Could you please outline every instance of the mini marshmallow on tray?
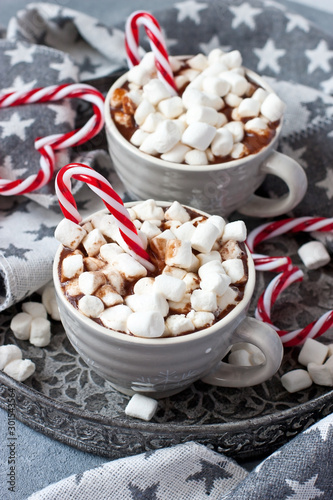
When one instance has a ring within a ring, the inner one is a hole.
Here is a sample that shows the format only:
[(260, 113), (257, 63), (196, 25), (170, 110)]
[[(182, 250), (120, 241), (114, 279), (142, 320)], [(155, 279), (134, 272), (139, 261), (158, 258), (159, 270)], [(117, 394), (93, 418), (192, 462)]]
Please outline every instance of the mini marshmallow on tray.
[(158, 405), (158, 401), (156, 400), (140, 394), (134, 394), (125, 409), (125, 414), (132, 417), (147, 421), (151, 420), (156, 412)]
[[(126, 247), (122, 244), (113, 228), (112, 216), (106, 214), (99, 218), (92, 217), (90, 223), (83, 224), (88, 232), (84, 239), (89, 241), (89, 233), (95, 231), (94, 222), (98, 225), (101, 236), (105, 241), (93, 258), (85, 255), (90, 249), (82, 247), (70, 251), (66, 250), (59, 262), (63, 290), (81, 313), (110, 329), (139, 337), (162, 337), (184, 335), (210, 326), (219, 319), (225, 309), (236, 305), (241, 296), (240, 290), (247, 281), (245, 248), (243, 244), (246, 237), (246, 228), (243, 222), (226, 223), (221, 216), (204, 216), (194, 213), (176, 201), (163, 208), (158, 206), (155, 200), (150, 199), (136, 204), (130, 209), (132, 223), (139, 222), (146, 237), (145, 246), (154, 257), (155, 272), (150, 275), (145, 267), (125, 251)], [(72, 271), (64, 273), (64, 264), (69, 259), (78, 255), (82, 257)], [(87, 265), (94, 270), (88, 272)], [(67, 274), (74, 274), (71, 279)]]
[[(129, 85), (136, 84), (135, 92), (124, 88), (116, 89), (111, 99), (112, 115), (115, 122), (124, 127), (133, 129), (130, 142), (144, 152), (154, 156), (160, 156), (163, 160), (178, 163), (186, 163), (190, 165), (205, 165), (210, 162), (215, 163), (217, 158), (237, 159), (252, 153), (242, 143), (248, 132), (258, 136), (258, 144), (266, 145), (275, 133), (276, 122), (282, 118), (285, 105), (275, 93), (258, 88), (247, 79), (240, 52), (236, 50), (226, 53), (219, 49), (218, 53), (214, 50), (207, 55), (199, 54), (186, 60), (172, 59), (178, 63), (174, 80), (177, 87), (182, 90), (181, 95), (175, 95), (157, 77), (155, 65), (146, 67), (145, 57), (127, 73)], [(233, 107), (230, 120), (224, 110), (225, 106)], [(122, 99), (116, 97), (121, 93)], [(133, 120), (137, 126), (133, 127)]]
[(25, 380), (33, 374), (35, 370), (35, 364), (31, 360), (27, 359), (23, 360), (22, 357), (22, 352), (17, 346), (13, 345), (2, 345), (0, 348), (0, 369), (17, 381), (21, 382)]

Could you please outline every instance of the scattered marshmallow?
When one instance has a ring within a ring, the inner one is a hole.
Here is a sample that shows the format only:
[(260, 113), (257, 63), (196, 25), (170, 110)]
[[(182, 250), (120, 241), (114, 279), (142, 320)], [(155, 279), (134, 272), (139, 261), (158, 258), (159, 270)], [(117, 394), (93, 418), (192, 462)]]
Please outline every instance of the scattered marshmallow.
[(131, 399), (125, 409), (125, 415), (147, 421), (151, 420), (156, 412), (158, 405), (158, 401), (140, 394), (135, 394)]
[(16, 359), (7, 364), (4, 368), (3, 371), (17, 381), (22, 382), (32, 375), (35, 371), (35, 364), (31, 360), (27, 359), (23, 360), (24, 359)]
[(30, 301), (31, 302), (24, 302), (22, 305), (22, 311), (28, 314), (34, 318), (39, 317), (47, 319), (47, 312), (43, 304), (42, 303)]
[(42, 302), (47, 312), (51, 317), (53, 320), (60, 321), (60, 317), (59, 310), (56, 298), (55, 289), (53, 285), (54, 284), (48, 284), (44, 289), (42, 293)]
[(33, 319), (31, 315), (25, 312), (22, 312), (15, 315), (12, 319), (10, 325), (11, 330), (13, 331), (14, 335), (17, 339), (24, 340), (28, 340), (30, 336), (30, 331), (32, 319)]
[(298, 254), (307, 268), (311, 270), (317, 269), (324, 266), (330, 262), (331, 258), (323, 243), (319, 241), (311, 241), (304, 244), (298, 249)]
[(44, 318), (40, 317), (34, 317), (31, 323), (30, 334), (29, 340), (31, 344), (37, 347), (43, 347), (47, 346), (50, 342), (51, 338), (51, 325), (50, 321)]
[(311, 362), (307, 365), (307, 369), (310, 376), (313, 382), (319, 385), (326, 386), (333, 386), (333, 377), (330, 368), (326, 365), (319, 365), (315, 363)]
[(312, 380), (309, 374), (306, 370), (300, 369), (296, 369), (284, 374), (281, 378), (281, 382), (283, 386), (289, 393), (293, 393), (309, 388), (312, 384)]
[(252, 366), (252, 364), (250, 358), (250, 354), (247, 350), (243, 349), (239, 349), (231, 352), (228, 357), (228, 363), (238, 366)]
[(324, 361), (327, 356), (328, 352), (328, 347), (314, 339), (310, 338), (307, 338), (302, 347), (298, 357), (298, 362), (303, 365), (306, 366), (311, 362), (315, 363), (319, 365), (323, 364)]
[(22, 352), (20, 348), (15, 345), (8, 344), (10, 345), (4, 345), (0, 346), (0, 370), (4, 369), (6, 365), (15, 360), (21, 360), (22, 358)]
[(54, 236), (62, 245), (74, 251), (80, 244), (83, 239), (87, 234), (86, 230), (77, 224), (73, 222), (68, 219), (62, 219), (56, 228)]

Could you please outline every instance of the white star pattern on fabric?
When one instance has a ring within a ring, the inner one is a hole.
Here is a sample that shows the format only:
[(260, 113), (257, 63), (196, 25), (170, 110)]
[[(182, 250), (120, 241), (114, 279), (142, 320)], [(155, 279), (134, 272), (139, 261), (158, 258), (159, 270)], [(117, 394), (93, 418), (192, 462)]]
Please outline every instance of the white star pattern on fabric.
[(305, 32), (309, 32), (309, 22), (303, 17), (299, 15), (290, 13), (289, 15), (287, 12), (286, 17), (289, 21), (286, 27), (286, 31), (287, 33), (292, 31), (293, 29), (298, 28), (304, 31)]
[(5, 93), (13, 92), (18, 90), (23, 91), (28, 91), (35, 87), (36, 83), (37, 85), (37, 80), (34, 80), (30, 82), (24, 83), (24, 82), (21, 76), (17, 76), (14, 80), (11, 87), (6, 88), (2, 89), (2, 92)]
[(21, 62), (28, 63), (32, 63), (33, 61), (33, 54), (35, 53), (36, 47), (37, 46), (28, 46), (18, 41), (16, 49), (5, 51), (4, 53), (11, 58), (11, 66), (13, 66)]
[[(11, 156), (7, 155), (6, 155), (2, 164), (0, 164), (0, 178), (5, 178), (10, 180), (14, 180), (18, 178), (26, 173), (26, 168), (19, 169), (14, 169), (14, 168)], [(15, 170), (15, 174), (14, 175), (14, 170)]]
[(291, 496), (286, 497), (286, 500), (312, 500), (321, 496), (324, 495), (324, 492), (314, 486), (318, 476), (317, 474), (311, 478), (307, 481), (303, 483), (286, 479), (287, 484), (291, 487), (294, 492), (295, 493)]
[(232, 22), (232, 28), (236, 29), (236, 28), (242, 24), (247, 25), (253, 31), (256, 27), (254, 16), (256, 16), (263, 12), (262, 9), (254, 8), (248, 3), (245, 3), (237, 7), (230, 6), (229, 10), (233, 13), (235, 17)]
[(273, 0), (266, 0), (264, 2), (267, 7), (273, 7), (279, 10), (284, 11), (286, 10), (286, 7), (283, 5), (278, 3)]
[(331, 70), (331, 66), (328, 61), (333, 57), (333, 51), (329, 50), (327, 42), (325, 40), (321, 40), (315, 49), (311, 50), (305, 50), (306, 57), (310, 60), (308, 67), (308, 72), (309, 74), (313, 72), (318, 68), (325, 72), (329, 72)]
[(59, 76), (58, 77), (59, 81), (66, 80), (64, 79), (70, 78), (76, 80), (77, 80), (78, 76), (78, 69), (73, 62), (69, 57), (65, 57), (63, 61), (64, 62), (50, 64), (50, 68), (51, 68), (59, 72)]
[(198, 13), (202, 10), (207, 9), (208, 5), (205, 3), (198, 3), (192, 0), (185, 1), (187, 2), (179, 3), (175, 4), (175, 7), (178, 9), (177, 22), (181, 22), (188, 18), (192, 20), (196, 24), (200, 24), (200, 17)]
[(277, 49), (273, 40), (268, 39), (265, 45), (262, 49), (258, 48), (254, 48), (253, 50), (256, 55), (259, 59), (259, 62), (257, 66), (258, 70), (261, 71), (268, 67), (269, 68), (276, 73), (280, 73), (280, 66), (277, 61), (277, 60), (285, 55), (286, 51), (283, 49)]
[(327, 80), (321, 82), (320, 85), (323, 89), (325, 93), (329, 94), (333, 94), (333, 76)]
[(14, 135), (18, 136), (22, 140), (26, 139), (25, 129), (34, 123), (35, 119), (22, 120), (18, 112), (14, 112), (9, 121), (0, 121), (0, 127), (2, 127), (2, 132), (1, 137), (3, 138), (8, 137)]
[(326, 178), (321, 181), (316, 183), (316, 186), (323, 188), (326, 190), (326, 194), (329, 199), (331, 200), (333, 197), (333, 170), (327, 170), (327, 174)]
[(283, 152), (286, 156), (290, 156), (291, 157), (299, 163), (302, 167), (306, 169), (309, 165), (301, 158), (304, 153), (306, 152), (307, 148), (306, 146), (297, 149), (293, 149), (287, 144), (283, 144), (282, 147)]
[[(332, 422), (333, 422), (332, 417), (333, 416), (329, 415), (328, 416), (313, 425), (309, 428), (304, 431), (304, 435), (312, 432), (313, 431), (319, 430), (320, 432), (321, 437), (325, 442), (327, 439), (328, 435), (330, 431), (333, 431), (333, 427)], [(333, 186), (333, 175), (331, 181), (331, 186)], [(330, 197), (333, 197), (333, 193), (332, 196)]]
[(75, 119), (76, 115), (76, 111), (72, 109), (72, 107), (68, 101), (68, 100), (58, 104), (48, 104), (48, 108), (55, 112), (55, 117), (54, 121), (55, 125), (60, 125), (58, 124), (67, 123), (74, 124)]
[(214, 35), (207, 44), (203, 42), (199, 44), (200, 48), (204, 54), (209, 54), (210, 51), (216, 48), (221, 48), (225, 51), (229, 51), (230, 50), (230, 46), (222, 48), (220, 43), (219, 39), (217, 35)]

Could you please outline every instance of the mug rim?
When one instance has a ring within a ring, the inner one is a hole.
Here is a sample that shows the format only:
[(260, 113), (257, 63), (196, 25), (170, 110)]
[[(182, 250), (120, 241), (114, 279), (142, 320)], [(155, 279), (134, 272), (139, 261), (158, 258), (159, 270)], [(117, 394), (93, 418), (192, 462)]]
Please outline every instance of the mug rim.
[[(198, 339), (207, 337), (221, 328), (223, 328), (233, 321), (245, 311), (246, 312), (249, 304), (253, 295), (255, 284), (255, 268), (253, 259), (250, 251), (245, 243), (247, 255), (248, 271), (248, 280), (245, 286), (243, 298), (227, 315), (209, 327), (189, 334), (172, 337), (166, 337), (152, 338), (131, 336), (125, 333), (113, 330), (98, 324), (92, 319), (87, 317), (72, 305), (66, 298), (60, 283), (58, 272), (58, 268), (61, 252), (64, 247), (60, 244), (55, 254), (53, 264), (53, 281), (57, 296), (65, 308), (73, 314), (77, 320), (82, 322), (101, 336), (106, 337), (110, 337), (115, 340), (137, 344), (151, 346), (157, 346), (161, 345), (166, 346), (181, 344)], [(91, 214), (83, 219), (81, 223), (87, 222), (94, 215), (100, 213), (110, 213), (106, 208)], [(125, 207), (129, 208), (144, 201), (125, 202)], [(169, 206), (172, 202), (159, 201), (155, 200), (158, 206)], [(201, 215), (210, 216), (209, 214), (198, 209), (193, 209)], [(188, 205), (182, 206), (192, 209)]]
[[(112, 85), (108, 91), (104, 103), (104, 112), (105, 126), (107, 130), (119, 144), (125, 148), (131, 154), (136, 155), (144, 161), (153, 163), (156, 168), (163, 169), (168, 169), (190, 173), (191, 171), (196, 172), (202, 172), (224, 170), (242, 165), (251, 160), (266, 154), (269, 150), (274, 149), (280, 135), (283, 123), (284, 116), (281, 117), (279, 125), (276, 129), (276, 133), (271, 142), (262, 148), (257, 153), (248, 155), (242, 158), (237, 159), (215, 164), (199, 165), (192, 165), (170, 162), (143, 152), (138, 148), (132, 144), (120, 133), (111, 116), (110, 108), (109, 104), (111, 96), (115, 89), (120, 87), (127, 79), (128, 70), (123, 75), (118, 78)], [(267, 83), (263, 77), (248, 68), (244, 67), (245, 72), (254, 82), (259, 84), (263, 89), (276, 94), (272, 87)], [(180, 58), (189, 57), (191, 56), (174, 56)]]

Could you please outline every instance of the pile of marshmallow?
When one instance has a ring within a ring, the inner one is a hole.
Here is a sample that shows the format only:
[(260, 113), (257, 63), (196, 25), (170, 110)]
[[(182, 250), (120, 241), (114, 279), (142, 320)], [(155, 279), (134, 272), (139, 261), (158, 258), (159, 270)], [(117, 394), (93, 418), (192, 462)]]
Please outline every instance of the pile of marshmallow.
[(298, 362), (302, 365), (306, 367), (306, 369), (296, 369), (286, 373), (281, 378), (281, 382), (283, 386), (288, 392), (292, 393), (309, 388), (314, 383), (320, 385), (333, 387), (333, 344), (326, 345), (313, 339), (308, 338), (303, 345), (298, 356)]
[[(222, 217), (213, 215), (209, 217), (199, 216), (192, 220), (187, 210), (176, 201), (165, 211), (151, 199), (133, 206), (128, 210), (146, 250), (149, 246), (160, 264), (161, 273), (155, 277), (148, 277), (146, 268), (128, 253), (129, 249), (122, 239), (115, 218), (108, 213), (100, 212), (92, 216), (91, 220), (81, 226), (64, 218), (56, 228), (55, 237), (63, 246), (72, 250), (61, 262), (61, 279), (66, 297), (82, 296), (78, 301), (78, 309), (86, 316), (99, 319), (104, 326), (113, 330), (144, 337), (176, 336), (205, 328), (213, 324), (220, 313), (229, 306), (238, 303), (238, 289), (232, 285), (246, 284), (247, 276), (242, 257), (243, 252), (237, 242), (244, 242), (247, 235), (245, 224), (241, 221), (226, 223)], [(133, 293), (127, 294), (125, 286), (132, 283)]]
[(42, 303), (30, 301), (22, 303), (22, 311), (14, 316), (11, 321), (10, 327), (13, 332), (15, 337), (20, 340), (29, 340), (31, 344), (37, 347), (45, 347), (50, 343), (51, 337), (51, 323), (47, 318), (47, 313), (55, 320), (59, 321), (60, 318), (55, 296), (55, 291), (53, 285), (51, 284), (44, 288), (42, 295)]
[[(261, 135), (267, 134), (270, 122), (275, 122), (281, 119), (285, 106), (278, 96), (261, 88), (256, 89), (247, 79), (240, 52), (236, 50), (226, 53), (219, 49), (213, 49), (208, 56), (199, 54), (186, 60), (186, 68), (183, 60), (170, 56), (170, 63), (174, 73), (178, 73), (174, 80), (179, 89), (186, 87), (181, 97), (172, 95), (163, 82), (156, 77), (154, 54), (150, 51), (143, 57), (139, 65), (133, 67), (127, 74), (130, 90), (116, 89), (111, 98), (110, 106), (117, 109), (113, 114), (115, 122), (126, 127), (131, 127), (133, 114), (137, 128), (129, 141), (143, 152), (171, 162), (193, 165), (206, 165), (217, 157), (241, 158), (248, 155), (249, 151), (242, 142), (246, 133)], [(225, 105), (232, 107), (231, 122), (223, 112)]]

